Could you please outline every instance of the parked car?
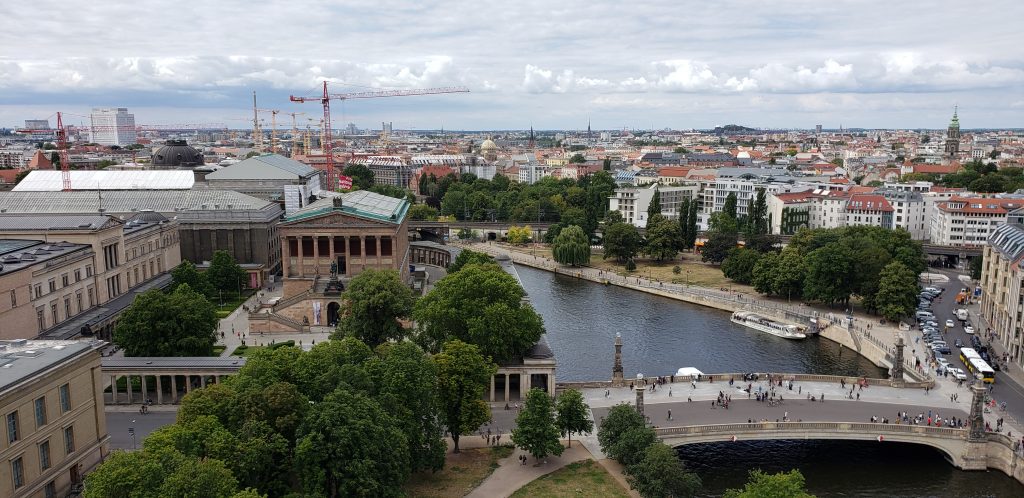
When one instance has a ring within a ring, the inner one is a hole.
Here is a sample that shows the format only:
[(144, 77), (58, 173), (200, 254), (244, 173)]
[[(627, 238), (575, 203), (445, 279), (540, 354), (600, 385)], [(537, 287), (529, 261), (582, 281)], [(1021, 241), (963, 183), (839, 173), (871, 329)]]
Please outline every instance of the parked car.
[(974, 328), (970, 325), (965, 325), (964, 328), (964, 332), (968, 334), (974, 334)]
[(943, 345), (938, 346), (938, 351), (942, 353), (943, 354), (951, 354), (952, 350), (950, 349), (948, 345), (943, 344)]
[(939, 358), (935, 361), (943, 368), (948, 368), (950, 364), (950, 363), (947, 359), (943, 358)]
[(956, 339), (954, 343), (954, 346), (958, 348), (960, 348), (964, 347), (964, 344), (960, 339)]
[(928, 287), (924, 289), (924, 291), (933, 293), (937, 294), (941, 294), (944, 290), (939, 288), (933, 287)]
[(952, 376), (958, 380), (967, 380), (968, 378), (965, 372), (961, 369), (957, 367), (949, 367), (948, 370)]
[(947, 319), (945, 323), (945, 326), (949, 328), (953, 328), (955, 327), (955, 323), (954, 320), (950, 319)]

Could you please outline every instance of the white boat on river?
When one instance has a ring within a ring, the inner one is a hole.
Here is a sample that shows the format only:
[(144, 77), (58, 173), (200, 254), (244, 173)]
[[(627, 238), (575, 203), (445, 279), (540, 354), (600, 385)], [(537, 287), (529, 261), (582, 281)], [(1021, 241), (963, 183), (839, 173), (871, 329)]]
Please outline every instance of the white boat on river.
[(779, 337), (790, 339), (803, 339), (807, 337), (805, 333), (806, 328), (796, 325), (784, 323), (775, 320), (749, 311), (735, 311), (731, 318), (732, 322)]

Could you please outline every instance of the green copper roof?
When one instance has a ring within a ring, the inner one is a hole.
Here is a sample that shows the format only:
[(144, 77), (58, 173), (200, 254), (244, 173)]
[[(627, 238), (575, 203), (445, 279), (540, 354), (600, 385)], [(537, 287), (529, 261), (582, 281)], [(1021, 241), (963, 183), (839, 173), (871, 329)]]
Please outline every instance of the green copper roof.
[[(314, 202), (286, 217), (286, 221), (294, 221), (313, 217), (332, 212), (342, 212), (369, 219), (377, 220), (389, 223), (400, 224), (404, 218), (409, 208), (409, 202), (404, 199), (399, 199), (367, 191), (355, 191), (343, 194), (337, 194)], [(341, 199), (341, 206), (335, 205), (335, 199)]]
[(957, 111), (957, 108), (955, 107), (953, 116), (950, 123), (949, 127), (951, 128), (955, 128), (959, 129), (959, 123)]

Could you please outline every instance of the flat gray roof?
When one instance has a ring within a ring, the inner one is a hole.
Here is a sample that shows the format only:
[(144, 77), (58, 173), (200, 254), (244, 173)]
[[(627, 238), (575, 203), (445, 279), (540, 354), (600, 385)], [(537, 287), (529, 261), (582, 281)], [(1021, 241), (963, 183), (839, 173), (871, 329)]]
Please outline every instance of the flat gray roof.
[(99, 347), (102, 343), (98, 341), (62, 341), (40, 340), (15, 340), (11, 341), (0, 341), (0, 394), (37, 375), (66, 361)]
[(206, 175), (206, 180), (260, 180), (283, 179), (294, 179), (303, 178), (315, 174), (317, 170), (305, 164), (277, 154), (265, 154), (249, 158)]
[(0, 213), (57, 214), (114, 214), (121, 215), (149, 210), (171, 216), (178, 212), (193, 210), (218, 211), (230, 212), (240, 210), (258, 210), (266, 208), (271, 202), (230, 190), (195, 189), (191, 190), (121, 190), (99, 191), (43, 192), (0, 192)]
[(243, 357), (104, 357), (102, 361), (102, 369), (192, 369), (215, 368), (241, 368), (247, 360)]

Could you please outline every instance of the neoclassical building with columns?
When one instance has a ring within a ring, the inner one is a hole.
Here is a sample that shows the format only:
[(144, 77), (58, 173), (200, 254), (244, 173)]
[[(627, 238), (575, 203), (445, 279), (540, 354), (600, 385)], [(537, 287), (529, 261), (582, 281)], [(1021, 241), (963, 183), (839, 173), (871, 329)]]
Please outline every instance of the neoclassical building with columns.
[(328, 196), (291, 213), (277, 228), (281, 240), (283, 293), (280, 303), (271, 312), (285, 319), (252, 324), (255, 330), (271, 332), (287, 328), (287, 319), (303, 325), (328, 325), (336, 321), (340, 303), (340, 291), (351, 278), (368, 269), (396, 269), (404, 282), (409, 276), (409, 246), (406, 214), (409, 208), (409, 201), (365, 191), (342, 193), (322, 192)]

